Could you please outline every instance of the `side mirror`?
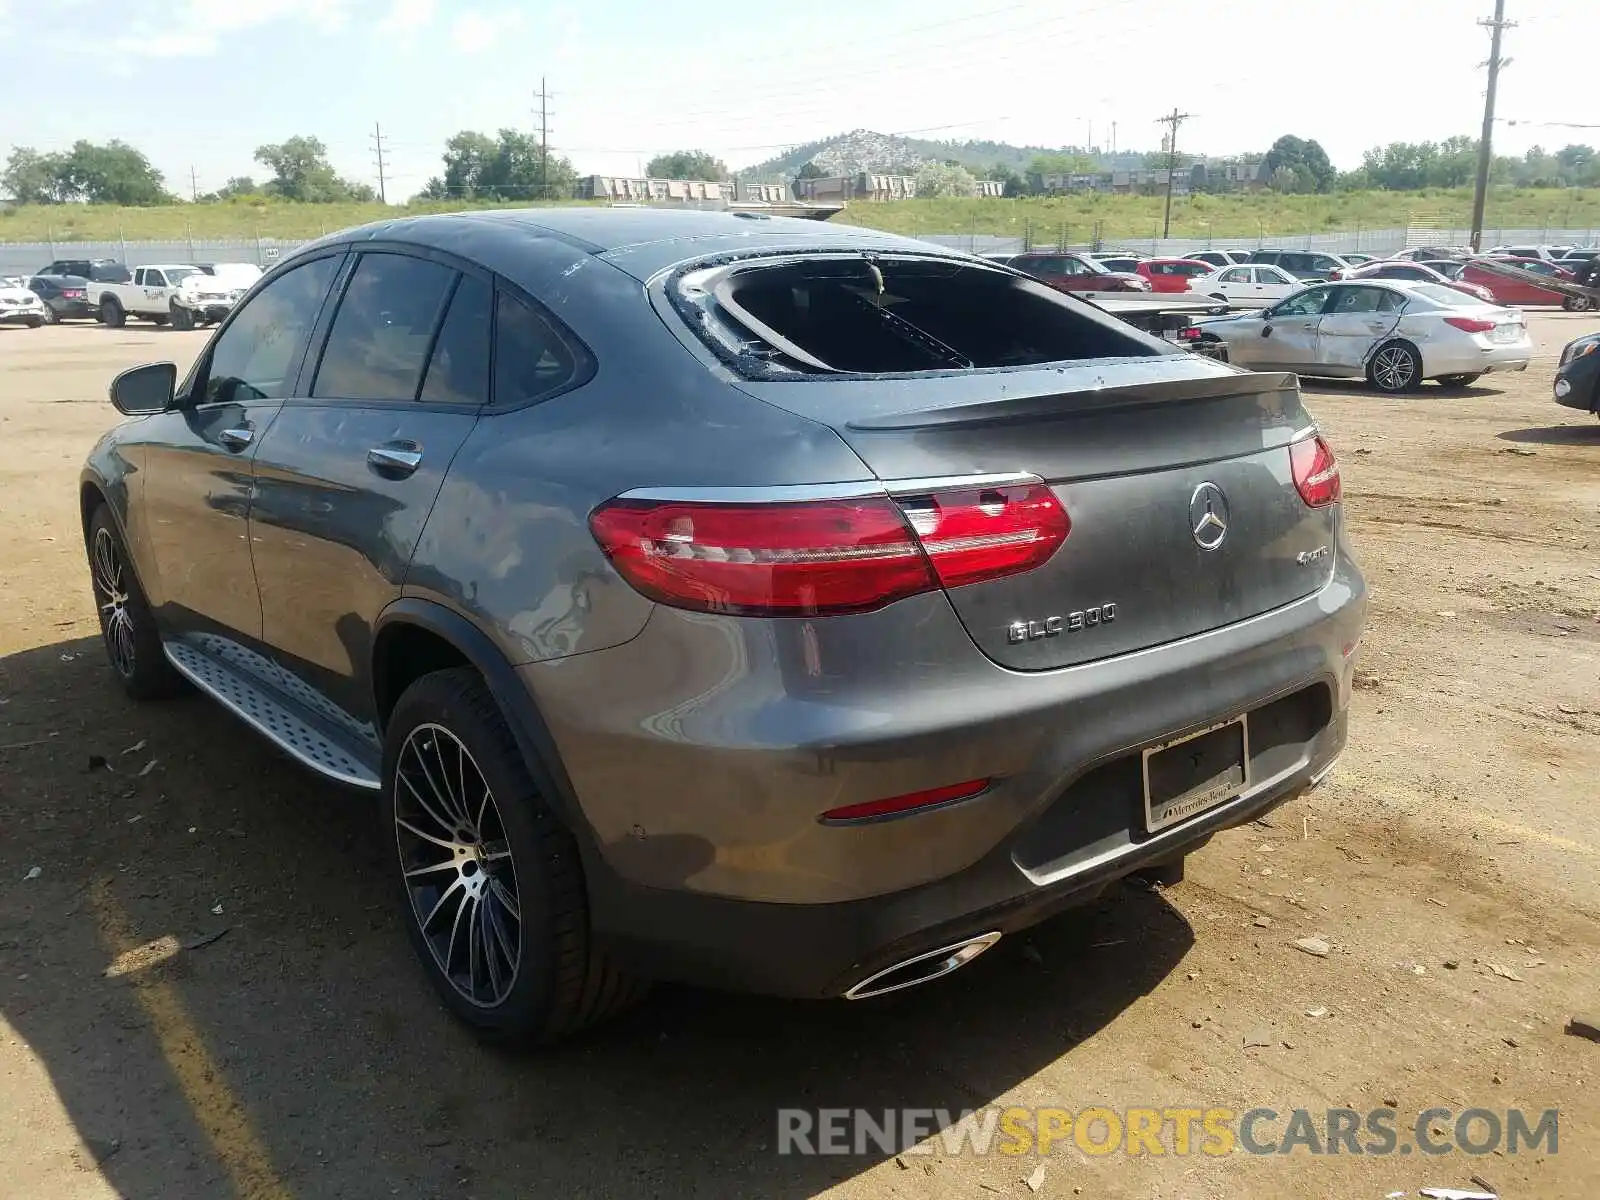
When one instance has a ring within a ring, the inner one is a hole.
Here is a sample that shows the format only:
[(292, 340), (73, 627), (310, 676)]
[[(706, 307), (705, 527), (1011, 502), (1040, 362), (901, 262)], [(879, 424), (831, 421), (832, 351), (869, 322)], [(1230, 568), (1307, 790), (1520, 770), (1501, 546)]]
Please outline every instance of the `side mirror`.
[(117, 375), (110, 386), (109, 397), (112, 404), (122, 413), (129, 416), (146, 415), (167, 411), (173, 405), (177, 379), (177, 367), (172, 361), (143, 365), (126, 370)]

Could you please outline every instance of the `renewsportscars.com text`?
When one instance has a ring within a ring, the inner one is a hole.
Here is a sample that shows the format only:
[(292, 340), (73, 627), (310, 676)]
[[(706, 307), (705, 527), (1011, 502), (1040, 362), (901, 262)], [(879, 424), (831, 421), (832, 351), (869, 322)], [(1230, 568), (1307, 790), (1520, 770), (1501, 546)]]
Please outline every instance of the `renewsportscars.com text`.
[(998, 1107), (952, 1113), (945, 1109), (779, 1109), (777, 1151), (781, 1155), (933, 1154), (942, 1148), (947, 1155), (1042, 1155), (1071, 1147), (1087, 1155), (1222, 1156), (1241, 1151), (1256, 1155), (1410, 1155), (1558, 1153), (1559, 1110), (1425, 1108), (1407, 1119), (1392, 1107), (1362, 1111), (1350, 1108), (1296, 1109), (1204, 1107), (1132, 1107), (1121, 1109), (1096, 1106), (1081, 1109)]

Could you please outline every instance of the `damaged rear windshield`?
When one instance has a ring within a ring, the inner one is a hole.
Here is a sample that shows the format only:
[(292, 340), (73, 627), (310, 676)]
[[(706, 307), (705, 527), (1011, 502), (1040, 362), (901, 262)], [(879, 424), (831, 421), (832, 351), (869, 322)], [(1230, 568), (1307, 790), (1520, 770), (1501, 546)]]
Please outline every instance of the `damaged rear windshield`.
[(714, 348), (744, 374), (758, 376), (907, 373), (1028, 366), (1063, 361), (1162, 354), (1130, 328), (1068, 299), (1035, 280), (982, 265), (948, 260), (855, 253), (772, 259), (682, 272), (669, 286), (673, 301)]

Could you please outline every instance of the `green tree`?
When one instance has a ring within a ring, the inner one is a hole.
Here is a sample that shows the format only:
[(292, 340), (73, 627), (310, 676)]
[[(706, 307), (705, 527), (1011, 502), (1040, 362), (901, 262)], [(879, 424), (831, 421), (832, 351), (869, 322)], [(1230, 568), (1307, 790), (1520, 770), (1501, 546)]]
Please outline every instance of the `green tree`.
[(513, 129), (501, 129), (494, 138), (477, 131), (461, 131), (448, 140), (443, 157), (444, 175), (431, 179), (421, 195), (427, 199), (480, 199), (523, 200), (571, 198), (578, 177), (570, 161), (557, 153), (544, 154), (537, 138)]
[(1324, 148), (1315, 139), (1303, 139), (1293, 135), (1284, 135), (1275, 141), (1264, 157), (1264, 169), (1270, 179), (1279, 168), (1287, 168), (1293, 171), (1301, 190), (1327, 192), (1338, 176)]
[(224, 200), (236, 197), (261, 196), (261, 189), (251, 176), (230, 177), (222, 188), (218, 189), (216, 197)]
[(964, 167), (945, 164), (926, 164), (918, 169), (915, 174), (916, 196), (920, 198), (965, 197), (975, 196), (977, 191), (976, 178)]
[(309, 203), (325, 203), (375, 198), (372, 187), (362, 184), (353, 184), (339, 177), (328, 160), (326, 146), (316, 137), (294, 136), (282, 143), (262, 145), (255, 150), (254, 159), (273, 172), (273, 178), (263, 187), (266, 194), (286, 200)]
[(20, 204), (46, 204), (59, 203), (72, 197), (63, 193), (62, 180), (64, 156), (39, 152), (32, 147), (16, 146), (12, 150), (0, 175), (0, 189)]
[(1030, 175), (1091, 173), (1099, 169), (1097, 162), (1088, 155), (1080, 153), (1044, 153), (1034, 155), (1028, 165), (1026, 173)]
[(1003, 195), (1007, 197), (1017, 197), (1026, 194), (1027, 184), (1023, 177), (1014, 169), (1003, 163), (996, 163), (988, 173), (987, 178), (1001, 182), (1003, 186)]
[(703, 151), (677, 151), (652, 158), (645, 168), (648, 177), (675, 180), (687, 180), (724, 181), (730, 179), (730, 172), (724, 162)]

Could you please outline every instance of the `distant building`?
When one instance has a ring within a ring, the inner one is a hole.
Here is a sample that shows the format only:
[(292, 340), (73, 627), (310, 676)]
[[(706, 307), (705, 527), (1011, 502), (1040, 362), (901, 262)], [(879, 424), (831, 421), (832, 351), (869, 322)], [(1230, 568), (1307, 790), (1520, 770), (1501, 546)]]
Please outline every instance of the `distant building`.
[(584, 199), (642, 203), (680, 202), (684, 204), (710, 202), (726, 203), (735, 199), (735, 185), (727, 182), (713, 181), (691, 181), (593, 175), (579, 180), (578, 197)]
[(1196, 174), (1203, 171), (1207, 189), (1217, 191), (1253, 191), (1265, 189), (1271, 182), (1263, 159), (1252, 157), (1205, 160), (1195, 167)]
[[(844, 203), (854, 200), (872, 202), (911, 199), (918, 195), (915, 176), (864, 173), (796, 180), (795, 189), (798, 198), (817, 203)], [(1004, 195), (1004, 183), (1000, 180), (978, 180), (976, 194), (981, 197), (999, 197)]]

